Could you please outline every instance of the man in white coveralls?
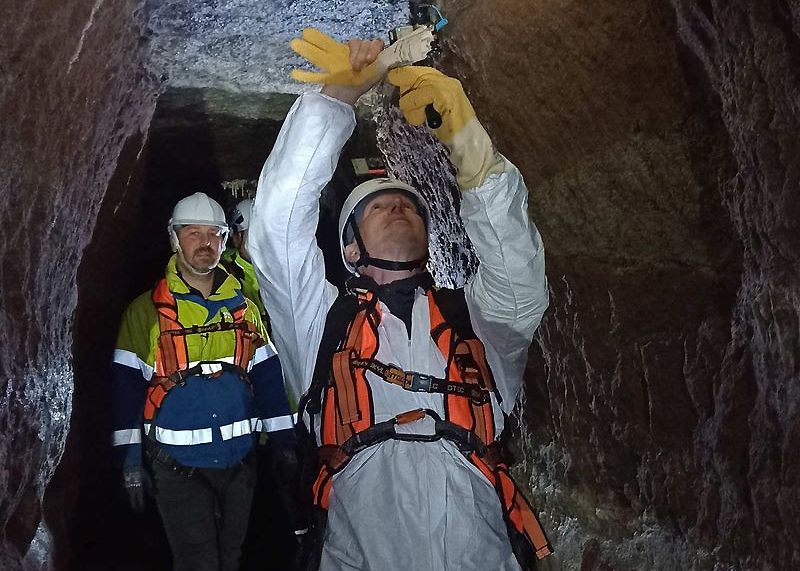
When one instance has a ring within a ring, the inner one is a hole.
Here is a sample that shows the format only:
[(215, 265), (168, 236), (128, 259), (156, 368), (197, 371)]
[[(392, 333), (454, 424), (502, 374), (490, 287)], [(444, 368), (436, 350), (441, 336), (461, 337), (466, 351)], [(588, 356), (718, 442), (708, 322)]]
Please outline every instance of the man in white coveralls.
[(528, 348), (548, 303), (543, 247), (538, 231), (527, 215), (527, 191), (519, 171), (493, 148), (459, 82), (427, 67), (400, 67), (388, 73), (388, 81), (400, 88), (400, 106), (408, 122), (423, 125), (429, 104), (441, 115), (442, 125), (432, 132), (449, 148), (462, 194), (460, 213), (481, 265), (463, 291), (435, 288), (425, 266), (428, 256), (428, 209), (418, 190), (396, 179), (374, 179), (355, 187), (343, 206), (339, 227), (343, 262), (353, 275), (341, 294), (325, 278), (324, 259), (315, 239), (321, 190), (331, 180), (342, 148), (355, 128), (354, 102), (385, 74), (371, 65), (385, 46), (381, 40), (352, 40), (345, 45), (309, 28), (291, 47), (325, 72), (294, 71), (295, 79), (324, 83), (321, 93), (305, 93), (293, 105), (261, 174), (250, 229), (252, 255), (274, 325), (276, 342), (295, 395), (303, 395), (307, 421), (318, 442), (320, 467), (313, 488), (315, 504), (328, 510), (320, 563), (321, 570), (518, 570), (552, 551), (530, 507), (509, 476), (497, 439), (521, 389)]

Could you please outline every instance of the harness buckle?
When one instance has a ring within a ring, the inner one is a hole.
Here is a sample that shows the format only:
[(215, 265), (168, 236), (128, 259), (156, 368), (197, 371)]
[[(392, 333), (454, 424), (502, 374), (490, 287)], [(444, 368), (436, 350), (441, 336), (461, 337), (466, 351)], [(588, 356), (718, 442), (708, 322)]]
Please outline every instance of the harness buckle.
[(415, 372), (411, 372), (407, 374), (406, 381), (408, 385), (407, 389), (416, 392), (430, 392), (431, 386), (431, 381), (435, 378), (432, 375)]
[(472, 388), (472, 393), (469, 398), (474, 404), (479, 406), (484, 405), (490, 401), (490, 394), (487, 390), (479, 388)]
[(184, 374), (185, 371), (179, 370), (169, 375), (168, 379), (174, 383), (174, 384), (182, 387), (186, 384), (186, 380), (189, 375)]

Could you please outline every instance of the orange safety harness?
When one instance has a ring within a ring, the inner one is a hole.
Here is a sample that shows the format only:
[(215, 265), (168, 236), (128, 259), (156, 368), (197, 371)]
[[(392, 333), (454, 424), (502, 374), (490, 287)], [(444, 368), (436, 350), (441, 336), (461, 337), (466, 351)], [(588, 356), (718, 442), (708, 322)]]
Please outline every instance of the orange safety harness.
[[(357, 300), (354, 308), (351, 298), (349, 313), (355, 308), (355, 317), (351, 319), (341, 342), (333, 350), (326, 381), (323, 376), (325, 339), (335, 328), (331, 326), (332, 312), (334, 321), (349, 311), (334, 307), (329, 314), (312, 386), (301, 404), (301, 418), (304, 410), (321, 413), (319, 458), (320, 466), (313, 488), (314, 504), (327, 510), (333, 475), (342, 470), (357, 452), (388, 439), (430, 441), (444, 438), (456, 443), (461, 451), (486, 477), (498, 493), (510, 532), (522, 536), (539, 560), (551, 553), (552, 549), (530, 505), (515, 484), (502, 457), (500, 443), (495, 440), (495, 424), (490, 392), (499, 397), (485, 356), (483, 343), (477, 338), (469, 325), (453, 326), (454, 319), (447, 319), (441, 308), (451, 305), (454, 297), (462, 315), (468, 315), (462, 291), (427, 288), (432, 338), (446, 360), (446, 378), (441, 379), (403, 370), (394, 365), (386, 365), (374, 359), (379, 347), (378, 328), (381, 318), (377, 296), (368, 289), (350, 287), (350, 295)], [(369, 370), (384, 380), (408, 390), (440, 393), (444, 395), (445, 420), (429, 408), (405, 412), (388, 421), (375, 423), (371, 393), (366, 375)], [(395, 426), (422, 419), (427, 415), (435, 421), (435, 432), (429, 436), (395, 432)]]
[[(187, 377), (202, 373), (204, 365), (213, 365), (220, 368), (216, 375), (226, 370), (237, 372), (245, 382), (249, 382), (247, 368), (253, 355), (258, 334), (255, 325), (244, 319), (247, 307), (246, 301), (231, 311), (232, 321), (223, 320), (209, 325), (185, 327), (179, 322), (177, 303), (174, 296), (170, 290), (166, 279), (161, 279), (152, 291), (151, 297), (158, 313), (160, 333), (158, 337), (155, 361), (155, 370), (148, 387), (144, 410), (144, 421), (153, 421), (168, 392), (176, 386), (185, 384)], [(202, 361), (189, 368), (187, 340), (188, 335), (212, 333), (231, 330), (235, 331), (235, 344), (233, 363), (214, 361)]]

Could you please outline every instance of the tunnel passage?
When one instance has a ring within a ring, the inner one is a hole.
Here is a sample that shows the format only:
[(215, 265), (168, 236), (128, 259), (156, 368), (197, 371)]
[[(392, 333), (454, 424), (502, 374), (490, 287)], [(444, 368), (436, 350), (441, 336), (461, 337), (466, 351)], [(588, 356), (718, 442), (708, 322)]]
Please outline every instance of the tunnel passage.
[[(160, 97), (146, 144), (140, 154), (135, 141), (122, 157), (119, 172), (127, 172), (135, 160), (133, 176), (114, 178), (104, 200), (92, 240), (79, 269), (79, 292), (74, 345), (75, 387), (72, 426), (64, 457), (45, 499), (45, 515), (55, 536), (57, 568), (81, 570), (121, 569), (162, 571), (169, 568), (170, 555), (153, 502), (144, 515), (131, 514), (121, 492), (121, 473), (112, 466), (106, 371), (110, 362), (122, 311), (134, 297), (152, 287), (162, 275), (170, 252), (166, 229), (173, 205), (180, 199), (199, 190), (211, 195), (228, 211), (249, 192), (254, 192), (254, 184), (295, 95), (247, 96), (204, 90), (171, 90)], [(374, 166), (375, 132), (367, 120), (362, 119), (350, 144), (344, 150), (338, 171), (323, 196), (319, 240), (331, 270), (328, 277), (335, 284), (344, 278), (335, 237), (337, 208), (349, 190), (364, 177), (354, 171), (352, 159), (369, 157)], [(269, 472), (261, 469), (248, 540), (245, 545), (243, 569), (256, 569), (266, 558), (280, 569), (288, 567), (294, 543), (272, 491)]]
[[(565, 2), (447, 0), (447, 60), (441, 68), (462, 80), (477, 112), (501, 151), (519, 166), (531, 189), (530, 206), (547, 248), (552, 304), (540, 331), (541, 359), (531, 361), (527, 372), (529, 429), (520, 439), (530, 453), (521, 468), (557, 549), (552, 563), (566, 569), (792, 569), (798, 567), (798, 410), (798, 176), (798, 3), (705, 0)], [(11, 435), (3, 445), (1, 565), (15, 570), (26, 553), (45, 563), (49, 558), (48, 525), (58, 546), (80, 509), (80, 548), (87, 552), (110, 540), (109, 553), (141, 534), (141, 521), (114, 533), (96, 513), (108, 514), (111, 482), (95, 475), (106, 444), (101, 412), (84, 409), (70, 422), (73, 377), (69, 362), (77, 265), (82, 259), (79, 369), (76, 404), (96, 396), (97, 360), (106, 361), (118, 315), (136, 288), (121, 279), (136, 241), (124, 212), (137, 219), (142, 213), (143, 174), (127, 179), (150, 123), (154, 83), (245, 91), (288, 79), (288, 39), (308, 24), (338, 36), (380, 33), (392, 25), (375, 13), (384, 5), (399, 13), (405, 3), (296, 1), (289, 24), (266, 2), (187, 2), (10, 0), (0, 10), (0, 187), (3, 204), (2, 329), (9, 358), (0, 363), (9, 387), (0, 415)], [(39, 501), (71, 427), (66, 458), (47, 492), (47, 527), (40, 524)], [(108, 237), (83, 255), (103, 198), (114, 168), (117, 172), (98, 222)], [(91, 303), (104, 293), (113, 308)]]

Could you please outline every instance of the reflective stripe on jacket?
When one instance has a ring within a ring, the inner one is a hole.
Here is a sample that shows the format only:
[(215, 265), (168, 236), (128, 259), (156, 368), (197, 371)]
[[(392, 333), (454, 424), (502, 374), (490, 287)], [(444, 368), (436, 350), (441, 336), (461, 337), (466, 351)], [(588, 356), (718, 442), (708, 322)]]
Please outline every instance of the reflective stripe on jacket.
[(293, 413), (287, 400), (280, 364), (275, 351), (265, 334), (256, 307), (243, 297), (239, 282), (222, 269), (217, 269), (221, 283), (207, 299), (191, 288), (177, 275), (174, 255), (166, 266), (166, 283), (176, 302), (179, 323), (184, 327), (213, 325), (225, 321), (233, 321), (233, 313), (244, 308), (243, 319), (250, 325), (258, 340), (247, 351), (251, 354), (239, 358), (249, 368), (250, 384), (244, 382), (239, 374), (222, 368), (220, 363), (235, 364), (236, 332), (229, 329), (185, 336), (187, 365), (191, 367), (203, 362), (201, 371), (170, 391), (164, 399), (153, 424), (143, 421), (145, 395), (156, 368), (160, 330), (158, 313), (150, 292), (144, 293), (131, 303), (123, 316), (111, 371), (112, 442), (126, 466), (141, 463), (143, 432), (152, 437), (174, 458), (187, 466), (224, 467), (238, 462), (252, 447), (252, 432), (258, 430), (287, 430), (293, 426)]

